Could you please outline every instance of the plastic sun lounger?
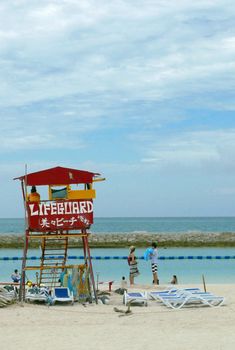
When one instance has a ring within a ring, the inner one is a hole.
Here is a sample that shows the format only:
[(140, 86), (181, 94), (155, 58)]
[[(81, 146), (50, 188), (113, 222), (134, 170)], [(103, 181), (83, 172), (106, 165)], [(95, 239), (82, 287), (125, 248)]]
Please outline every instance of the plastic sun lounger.
[(181, 293), (169, 295), (164, 295), (158, 296), (158, 300), (159, 300), (166, 306), (175, 309), (179, 309), (186, 305), (194, 304), (201, 305), (206, 305), (212, 307), (216, 307), (220, 306), (224, 303), (225, 299), (224, 297), (216, 296), (210, 293), (204, 292), (197, 292), (193, 293), (188, 291), (183, 291), (182, 289)]
[(17, 298), (17, 292), (16, 292), (15, 288), (10, 290), (6, 289), (8, 288), (2, 287), (0, 285), (0, 295), (8, 299), (9, 300), (16, 300)]
[(173, 292), (167, 293), (152, 294), (152, 298), (158, 301), (164, 302), (164, 300), (179, 300), (182, 296), (182, 298), (190, 294), (198, 296), (199, 295), (209, 295), (211, 296), (212, 294), (208, 292), (204, 292), (198, 289), (192, 290), (179, 289)]
[(149, 296), (154, 300), (159, 300), (159, 295), (160, 297), (165, 295), (167, 296), (169, 295), (173, 295), (183, 292), (181, 291), (186, 291), (190, 292), (195, 293), (199, 292), (204, 293), (200, 288), (186, 288), (182, 289), (172, 288), (171, 289), (159, 291), (155, 291), (149, 292)]
[(65, 287), (55, 287), (52, 292), (52, 303), (55, 304), (55, 302), (71, 302), (73, 305), (74, 301), (73, 295), (70, 291), (69, 288)]
[(212, 307), (216, 307), (221, 306), (224, 302), (224, 297), (211, 296), (195, 295), (188, 296), (167, 298), (163, 298), (162, 300), (164, 304), (165, 305), (174, 309), (179, 309), (183, 307), (184, 306), (192, 304), (196, 305), (204, 305)]
[(128, 302), (133, 303), (131, 302), (138, 303), (143, 303), (146, 307), (147, 305), (148, 300), (147, 297), (147, 292), (126, 292), (125, 290), (123, 297), (123, 302), (126, 306)]
[(150, 292), (149, 294), (152, 299), (162, 301), (162, 299), (167, 299), (167, 298), (171, 299), (174, 298), (178, 298), (185, 295), (186, 293), (187, 295), (190, 293), (194, 295), (199, 295), (208, 296), (208, 295), (212, 296), (212, 293), (203, 291), (199, 288), (186, 288), (184, 289), (169, 289), (171, 290), (157, 292), (157, 291)]
[(26, 301), (38, 301), (47, 302), (49, 298), (49, 294), (47, 290), (44, 288), (31, 288), (33, 289), (29, 289), (26, 293), (26, 295), (25, 297)]
[(46, 295), (34, 294), (29, 293), (27, 294), (26, 295), (25, 300), (28, 301), (38, 301), (47, 302), (48, 299)]

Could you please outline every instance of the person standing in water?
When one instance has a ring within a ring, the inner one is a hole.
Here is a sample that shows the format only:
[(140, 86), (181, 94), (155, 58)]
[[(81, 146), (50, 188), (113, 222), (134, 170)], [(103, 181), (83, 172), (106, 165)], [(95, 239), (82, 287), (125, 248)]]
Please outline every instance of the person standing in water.
[(130, 252), (128, 258), (128, 263), (130, 267), (130, 276), (129, 274), (130, 285), (134, 285), (134, 278), (138, 276), (139, 274), (138, 266), (137, 265), (137, 261), (135, 255), (135, 247), (133, 246), (130, 247)]
[(152, 250), (150, 254), (151, 263), (151, 267), (153, 276), (153, 284), (159, 285), (158, 272), (158, 257), (157, 244), (158, 243), (154, 242), (152, 244)]

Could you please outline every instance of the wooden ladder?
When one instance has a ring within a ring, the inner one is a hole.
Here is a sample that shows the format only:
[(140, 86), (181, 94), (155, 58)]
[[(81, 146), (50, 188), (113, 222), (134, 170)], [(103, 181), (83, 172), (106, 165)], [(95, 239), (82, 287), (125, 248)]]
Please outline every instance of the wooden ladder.
[(39, 285), (43, 284), (44, 285), (50, 288), (60, 286), (60, 280), (59, 282), (60, 275), (64, 268), (66, 264), (68, 247), (68, 235), (64, 232), (58, 235), (50, 233), (42, 238), (41, 243), (41, 251), (42, 251), (40, 268)]

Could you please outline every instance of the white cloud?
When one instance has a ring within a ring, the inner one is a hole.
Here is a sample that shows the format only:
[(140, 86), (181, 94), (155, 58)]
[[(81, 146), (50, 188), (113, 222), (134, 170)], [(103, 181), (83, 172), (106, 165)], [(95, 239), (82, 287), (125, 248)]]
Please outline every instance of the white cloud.
[(19, 151), (20, 150), (29, 150), (31, 151), (37, 149), (45, 150), (48, 149), (75, 149), (73, 148), (80, 149), (84, 147), (83, 142), (73, 140), (73, 141), (62, 139), (61, 142), (58, 142), (58, 135), (46, 134), (35, 134), (27, 135), (21, 134), (23, 135), (14, 137), (14, 135), (4, 136), (4, 135), (0, 137), (1, 143), (1, 148), (0, 152), (10, 152), (15, 150)]
[[(178, 179), (186, 179), (185, 173), (192, 175), (196, 173), (208, 189), (206, 179), (199, 174), (209, 168), (211, 176), (224, 169), (226, 176), (221, 181), (227, 181), (229, 174), (234, 174), (235, 146), (235, 133), (232, 113), (235, 109), (234, 97), (235, 75), (234, 23), (235, 15), (234, 1), (230, 0), (135, 0), (40, 0), (3, 0), (0, 4), (0, 107), (1, 129), (0, 137), (1, 181), (11, 186), (11, 178), (22, 174), (25, 162), (30, 164), (29, 172), (57, 165), (100, 171), (117, 182), (121, 192), (124, 182), (128, 177), (134, 188), (137, 177), (147, 186), (149, 176), (155, 177), (156, 170), (169, 177), (178, 170)], [(220, 116), (225, 117), (223, 129), (219, 130), (223, 124), (218, 121)], [(213, 111), (217, 121), (213, 124)], [(173, 178), (172, 187), (177, 187)], [(138, 160), (142, 154), (142, 163)], [(153, 198), (158, 195), (153, 191)]]
[(1, 144), (0, 153), (9, 152), (16, 150), (25, 150), (39, 149), (43, 150), (50, 149), (80, 149), (86, 147), (87, 141), (85, 142), (86, 135), (93, 132), (99, 127), (100, 119), (98, 113), (86, 112), (85, 106), (83, 112), (81, 111), (80, 115), (77, 115), (77, 109), (74, 105), (75, 111), (59, 111), (57, 106), (53, 104), (50, 108), (40, 109), (40, 111), (35, 111), (30, 108), (28, 110), (24, 108), (13, 110), (11, 116), (1, 115), (1, 127), (0, 142)]
[[(205, 91), (214, 88), (214, 83), (221, 82), (221, 75), (230, 76), (230, 82), (234, 79), (233, 39), (228, 31), (230, 20), (234, 14), (234, 9), (229, 7), (230, 3), (222, 1), (198, 1), (194, 3), (187, 1), (139, 1), (134, 3), (130, 1), (101, 1), (97, 7), (97, 1), (40, 1), (24, 1), (12, 11), (12, 4), (5, 2), (1, 20), (0, 38), (2, 42), (1, 76), (4, 84), (1, 90), (2, 97), (1, 106), (20, 105), (42, 101), (48, 98), (59, 98), (76, 94), (97, 93), (103, 96), (111, 95), (113, 99), (127, 96), (131, 100), (147, 99), (154, 100), (168, 99), (175, 95), (184, 95), (190, 88), (194, 93), (199, 87)], [(20, 15), (23, 21), (15, 21)], [(222, 86), (226, 88), (224, 80)]]
[[(23, 0), (10, 2), (4, 0), (0, 6), (0, 74), (1, 80), (0, 101), (2, 128), (7, 132), (0, 137), (4, 150), (9, 147), (13, 149), (26, 147), (28, 143), (22, 140), (24, 134), (34, 135), (36, 141), (33, 147), (56, 147), (53, 135), (49, 132), (54, 127), (60, 137), (61, 145), (65, 145), (64, 131), (70, 130), (79, 131), (79, 140), (70, 138), (70, 147), (85, 145), (83, 136), (87, 133), (108, 127), (113, 128), (117, 125), (127, 125), (127, 119), (142, 123), (143, 128), (156, 128), (166, 122), (182, 119), (184, 104), (191, 108), (197, 105), (217, 109), (235, 110), (232, 95), (235, 80), (234, 47), (233, 27), (235, 11), (232, 1), (213, 0), (201, 0), (193, 3), (187, 0), (171, 1), (162, 0), (114, 1), (100, 0), (98, 6), (95, 0), (34, 1)], [(153, 106), (157, 111), (149, 115), (143, 107), (142, 113), (137, 113), (139, 106), (150, 103), (164, 103), (169, 109), (162, 115), (159, 111), (159, 106)], [(172, 100), (182, 102), (179, 118), (175, 116)], [(204, 152), (196, 149), (193, 158), (202, 158)], [(212, 92), (224, 95), (215, 98)], [(36, 123), (40, 124), (36, 132), (34, 127)], [(20, 129), (20, 125), (24, 125), (24, 131)], [(11, 130), (17, 128), (17, 134)], [(184, 158), (188, 156), (184, 150)]]
[(182, 132), (171, 137), (169, 136), (152, 144), (147, 152), (147, 156), (142, 159), (143, 162), (162, 167), (175, 167), (175, 169), (186, 168), (194, 168), (207, 169), (209, 166), (212, 171), (219, 171), (222, 169), (234, 168), (235, 152), (235, 129), (229, 130), (204, 131), (186, 132)]

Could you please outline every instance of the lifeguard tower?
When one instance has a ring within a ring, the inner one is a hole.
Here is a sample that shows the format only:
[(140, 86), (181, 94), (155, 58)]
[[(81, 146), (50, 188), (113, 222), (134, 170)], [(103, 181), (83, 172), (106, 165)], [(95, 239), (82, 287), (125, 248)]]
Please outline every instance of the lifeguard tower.
[[(20, 292), (20, 299), (25, 300), (25, 293), (26, 271), (31, 270), (35, 271), (39, 276), (38, 285), (44, 284), (49, 287), (58, 286), (60, 273), (71, 266), (67, 263), (69, 240), (82, 242), (84, 257), (84, 265), (89, 273), (89, 279), (97, 303), (97, 298), (93, 271), (88, 238), (89, 235), (88, 230), (93, 223), (93, 200), (96, 195), (93, 183), (104, 180), (99, 174), (86, 171), (60, 167), (55, 167), (49, 169), (27, 174), (14, 179), (20, 180), (25, 208), (25, 240), (22, 264), (22, 274)], [(28, 255), (29, 240), (40, 240), (41, 250), (40, 264), (29, 264)], [(47, 198), (42, 199), (42, 195), (36, 194), (41, 192), (41, 186), (46, 186), (48, 190)]]

